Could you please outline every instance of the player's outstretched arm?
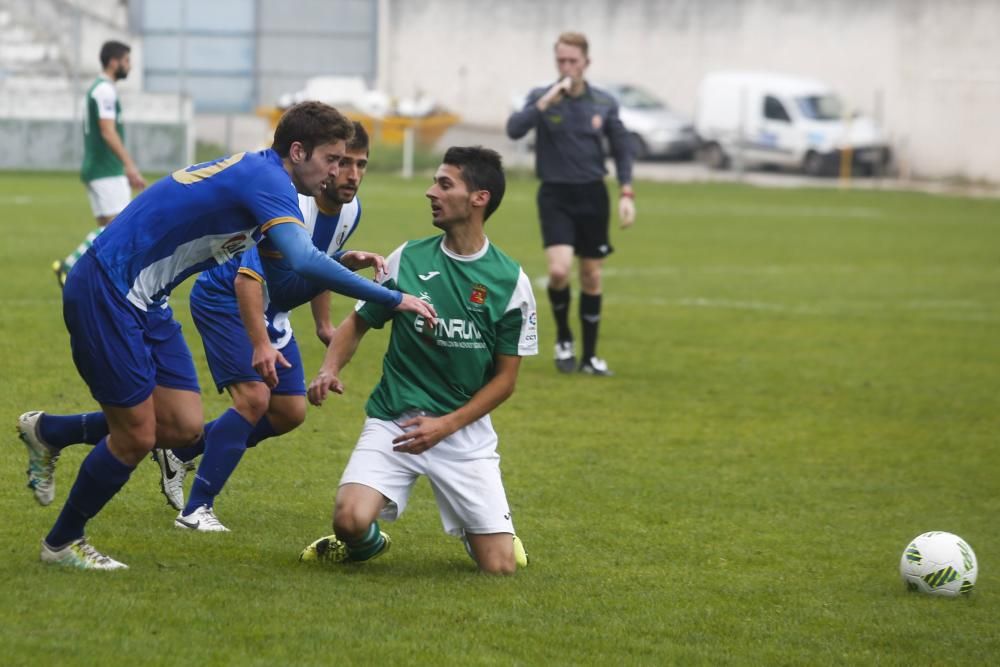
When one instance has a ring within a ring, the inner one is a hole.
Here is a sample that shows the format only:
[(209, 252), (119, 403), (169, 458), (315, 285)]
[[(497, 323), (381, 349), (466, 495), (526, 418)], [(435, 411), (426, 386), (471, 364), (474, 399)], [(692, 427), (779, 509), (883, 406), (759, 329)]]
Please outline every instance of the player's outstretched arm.
[(395, 451), (413, 454), (419, 454), (436, 445), (441, 440), (492, 411), (513, 394), (521, 360), (520, 356), (496, 354), (495, 358), (496, 368), (493, 378), (474, 394), (468, 402), (458, 409), (440, 417), (420, 416), (399, 424), (408, 431), (393, 440)]
[(337, 328), (329, 345), (322, 365), (319, 371), (308, 387), (307, 393), (310, 403), (319, 407), (326, 399), (329, 392), (343, 394), (344, 386), (338, 377), (341, 371), (353, 357), (361, 340), (370, 328), (369, 324), (356, 314), (353, 310)]
[(292, 224), (279, 224), (268, 230), (268, 237), (290, 265), (293, 271), (329, 290), (366, 301), (370, 301), (396, 310), (414, 312), (428, 320), (432, 326), (436, 321), (436, 312), (430, 304), (396, 290), (391, 290), (359, 276), (317, 249), (303, 227)]
[(280, 224), (269, 229), (267, 233), (270, 240), (287, 261), (294, 272), (332, 291), (355, 298), (374, 302), (390, 308), (396, 307), (402, 300), (400, 291), (387, 289), (373, 282), (355, 274), (349, 269), (318, 250), (303, 227), (293, 224)]
[(252, 365), (270, 389), (278, 384), (277, 364), (289, 369), (292, 365), (285, 359), (281, 352), (272, 345), (267, 331), (263, 300), (263, 287), (260, 282), (242, 273), (238, 273), (234, 283), (241, 319), (253, 346)]

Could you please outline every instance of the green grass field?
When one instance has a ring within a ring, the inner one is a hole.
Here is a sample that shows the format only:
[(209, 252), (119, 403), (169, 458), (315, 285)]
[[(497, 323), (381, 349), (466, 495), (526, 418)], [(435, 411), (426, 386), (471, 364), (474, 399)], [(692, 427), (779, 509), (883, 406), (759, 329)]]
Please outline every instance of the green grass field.
[[(386, 333), (372, 332), (344, 376), (349, 392), (311, 413), (301, 430), (250, 451), (216, 506), (229, 535), (179, 533), (158, 488), (157, 466), (147, 462), (87, 530), (95, 546), (132, 566), (122, 574), (54, 570), (38, 562), (39, 543), (60, 509), (87, 448), (68, 448), (58, 464), (56, 503), (39, 508), (24, 485), (25, 450), (13, 433), (17, 415), (31, 408), (66, 414), (94, 407), (72, 364), (50, 261), (67, 253), (89, 228), (89, 207), (75, 175), (0, 175), (1, 260), (9, 280), (2, 294), (2, 416), (8, 443), (0, 448), (1, 572), (0, 663), (133, 665), (608, 664), (989, 664), (1000, 660), (998, 557), (1000, 553), (1000, 262), (1000, 202), (901, 193), (755, 189), (738, 185), (638, 185), (638, 226), (613, 238), (617, 251), (608, 263), (601, 351), (618, 374), (609, 379), (557, 375), (551, 361), (552, 327), (542, 282), (536, 283), (542, 323), (542, 355), (524, 362), (517, 392), (494, 416), (514, 518), (532, 559), (528, 569), (503, 579), (478, 576), (459, 542), (443, 535), (430, 489), (423, 480), (404, 519), (387, 527), (395, 542), (389, 555), (367, 566), (317, 570), (295, 562), (300, 548), (328, 530), (333, 492), (361, 425), (364, 399), (377, 379)], [(909, 538), (928, 530), (955, 531), (976, 548), (981, 570), (976, 594), (960, 600), (906, 594), (896, 568)], [(433, 233), (423, 192), (427, 184), (373, 173), (363, 188), (366, 217), (352, 247), (388, 252), (403, 240)], [(514, 177), (502, 207), (487, 226), (492, 239), (520, 261), (533, 278), (545, 273), (534, 212), (534, 180)], [(202, 372), (206, 415), (216, 416), (228, 405), (211, 387), (183, 288), (173, 301)], [(297, 317), (308, 372), (317, 368), (322, 350), (305, 311)], [(336, 299), (338, 319), (351, 303)]]

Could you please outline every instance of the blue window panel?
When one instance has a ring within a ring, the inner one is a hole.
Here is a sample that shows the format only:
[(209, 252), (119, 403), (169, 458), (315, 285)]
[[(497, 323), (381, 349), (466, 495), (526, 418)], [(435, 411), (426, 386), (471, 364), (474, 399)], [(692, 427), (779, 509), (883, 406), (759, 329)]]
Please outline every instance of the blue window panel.
[(246, 0), (212, 0), (208, 2), (201, 0), (148, 0), (142, 3), (141, 21), (143, 30), (163, 31), (165, 30), (176, 31), (186, 26), (189, 30), (205, 29), (228, 32), (253, 31), (255, 24), (255, 4)]
[(251, 36), (188, 36), (183, 39), (176, 35), (147, 35), (145, 42), (145, 67), (147, 71), (168, 70), (178, 70), (182, 67), (181, 56), (182, 46), (185, 57), (183, 64), (185, 70), (189, 72), (243, 72), (254, 69), (254, 42)]
[[(248, 73), (242, 76), (226, 75), (218, 76), (199, 74), (190, 74), (183, 80), (184, 92), (193, 98), (196, 112), (243, 112), (252, 111), (254, 104), (254, 83), (252, 75)], [(155, 92), (180, 92), (180, 79), (173, 73), (165, 74), (147, 73), (145, 82), (147, 90)]]
[[(287, 0), (260, 0), (260, 9), (261, 19), (260, 28), (262, 32), (286, 32), (327, 34), (345, 32), (370, 32), (375, 24), (375, 17), (378, 3), (371, 0), (341, 0), (334, 2), (327, 0), (297, 0), (294, 11), (289, 11)], [(311, 21), (303, 21), (301, 17), (312, 17)], [(316, 17), (327, 17), (328, 20), (316, 20)]]

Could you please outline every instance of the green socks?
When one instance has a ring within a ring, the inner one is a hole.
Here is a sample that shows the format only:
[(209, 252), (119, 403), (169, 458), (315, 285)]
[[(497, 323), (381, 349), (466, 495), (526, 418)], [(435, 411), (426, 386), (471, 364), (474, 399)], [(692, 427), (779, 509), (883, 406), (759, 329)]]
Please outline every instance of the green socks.
[(356, 541), (350, 541), (344, 540), (347, 552), (347, 560), (359, 562), (368, 560), (374, 557), (383, 551), (386, 541), (381, 532), (377, 521), (374, 521), (369, 527), (364, 536)]
[(82, 257), (91, 246), (95, 240), (103, 231), (104, 227), (98, 227), (93, 230), (87, 235), (82, 243), (69, 255), (63, 260), (64, 266), (67, 271), (74, 266), (77, 261)]

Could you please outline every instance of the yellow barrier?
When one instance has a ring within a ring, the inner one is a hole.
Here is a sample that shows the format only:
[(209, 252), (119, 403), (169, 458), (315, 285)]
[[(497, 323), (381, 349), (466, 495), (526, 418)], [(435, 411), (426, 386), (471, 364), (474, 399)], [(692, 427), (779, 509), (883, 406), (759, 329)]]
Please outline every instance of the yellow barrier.
[[(442, 113), (420, 118), (397, 116), (390, 116), (378, 118), (369, 115), (345, 110), (344, 115), (351, 119), (361, 123), (374, 141), (389, 145), (403, 145), (406, 128), (413, 128), (415, 141), (420, 147), (432, 147), (449, 128), (460, 121), (460, 116), (448, 113)], [(266, 118), (273, 130), (284, 110), (276, 107), (259, 107), (256, 111), (257, 115)]]

